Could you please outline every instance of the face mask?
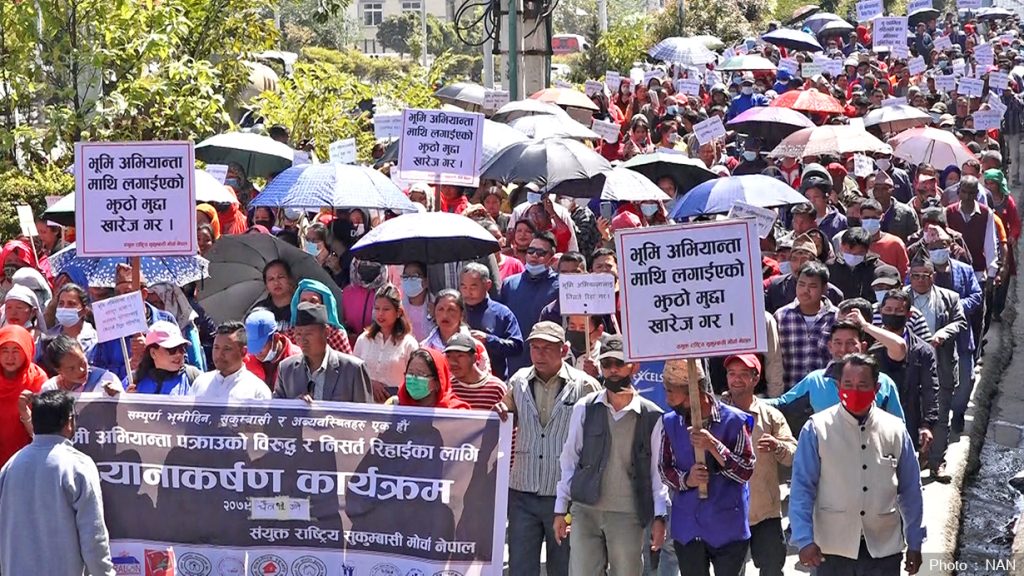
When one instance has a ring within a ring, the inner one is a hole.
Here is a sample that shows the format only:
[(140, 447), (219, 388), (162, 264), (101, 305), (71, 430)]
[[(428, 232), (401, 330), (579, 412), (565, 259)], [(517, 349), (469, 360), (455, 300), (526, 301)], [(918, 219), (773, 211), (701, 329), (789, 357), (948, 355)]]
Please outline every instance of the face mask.
[(56, 319), (63, 327), (72, 327), (80, 322), (79, 310), (71, 308), (56, 308)]
[(304, 247), (305, 252), (315, 257), (319, 254), (319, 246), (315, 243), (311, 242), (307, 242)]
[(566, 339), (572, 349), (573, 350), (581, 353), (586, 351), (586, 334), (581, 331), (570, 330), (566, 332)]
[(607, 390), (612, 393), (617, 393), (623, 391), (631, 386), (631, 379), (627, 377), (622, 379), (614, 380), (607, 378), (602, 378), (602, 383)]
[(788, 261), (781, 261), (778, 263), (781, 274), (791, 274), (791, 263)]
[(236, 189), (240, 188), (240, 181), (236, 178), (225, 178), (224, 183), (225, 185), (230, 186)]
[(417, 297), (424, 291), (424, 283), (422, 278), (415, 277), (413, 278), (401, 278), (402, 289), (407, 298)]
[(669, 142), (672, 144), (676, 144), (680, 141), (681, 137), (678, 133), (671, 133), (668, 138), (669, 138)]
[(888, 290), (874, 290), (875, 298), (875, 303), (876, 301), (880, 306), (885, 296), (888, 292)]
[(865, 257), (862, 255), (857, 255), (845, 253), (844, 252), (843, 257), (845, 262), (850, 268), (857, 266), (863, 262)]
[(889, 159), (881, 158), (875, 160), (875, 163), (880, 170), (884, 172), (889, 170), (891, 167), (891, 162)]
[(753, 93), (753, 87), (749, 86), (743, 86), (741, 89), (742, 94), (745, 95), (752, 95)]
[(405, 375), (405, 382), (406, 390), (410, 397), (416, 400), (421, 400), (427, 397), (430, 393), (430, 384), (429, 379), (421, 376), (409, 375)]
[(743, 159), (747, 161), (754, 161), (757, 157), (757, 153), (753, 151), (744, 151), (742, 155)]
[(531, 204), (539, 203), (542, 199), (540, 193), (532, 192), (527, 192), (527, 202)]
[(674, 116), (678, 115), (679, 110), (677, 106), (673, 105), (674, 106), (669, 106), (666, 110), (667, 115)]
[(934, 249), (929, 251), (929, 258), (933, 264), (940, 265), (944, 265), (948, 263), (950, 259), (950, 252), (948, 248), (944, 248), (942, 249)]
[(529, 263), (525, 265), (525, 270), (528, 275), (535, 276), (539, 275), (543, 273), (547, 270), (547, 266), (543, 264), (529, 264)]
[(375, 266), (358, 266), (357, 272), (361, 281), (365, 284), (371, 284), (377, 279), (380, 273), (380, 269)]
[(880, 231), (880, 219), (865, 219), (861, 222), (862, 226), (869, 234), (874, 235)]
[(658, 210), (658, 205), (654, 204), (641, 204), (640, 207), (641, 211), (645, 217), (650, 218), (657, 214)]
[(881, 319), (882, 325), (893, 332), (902, 333), (906, 325), (908, 320), (906, 316), (893, 314), (882, 314)]
[(262, 362), (267, 363), (272, 363), (276, 360), (280, 353), (280, 350), (277, 349), (277, 347), (272, 345), (271, 349), (266, 355)]
[(352, 238), (358, 237), (363, 235), (365, 231), (365, 225), (361, 223), (360, 224), (354, 225), (352, 229)]
[(840, 400), (842, 404), (849, 412), (857, 414), (863, 413), (866, 410), (873, 404), (875, 397), (875, 392), (872, 390), (866, 391), (858, 390), (840, 389)]

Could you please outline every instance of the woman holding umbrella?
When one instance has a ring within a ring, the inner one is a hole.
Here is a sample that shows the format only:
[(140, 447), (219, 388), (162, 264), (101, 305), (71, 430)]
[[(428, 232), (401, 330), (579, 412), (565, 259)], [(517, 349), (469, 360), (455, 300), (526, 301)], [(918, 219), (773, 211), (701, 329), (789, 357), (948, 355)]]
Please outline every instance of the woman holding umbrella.
[(275, 317), (282, 328), (286, 328), (291, 323), (291, 303), (296, 287), (290, 264), (282, 260), (272, 260), (265, 265), (263, 271), (263, 279), (268, 296), (254, 304), (252, 308), (263, 307), (274, 313)]
[(420, 347), (411, 333), (411, 326), (402, 308), (400, 294), (395, 286), (387, 284), (376, 291), (373, 310), (373, 321), (359, 337), (355, 343), (354, 354), (365, 361), (367, 370), (370, 375), (375, 401), (384, 402), (391, 394), (390, 390), (397, 389), (403, 383), (406, 366), (413, 352)]

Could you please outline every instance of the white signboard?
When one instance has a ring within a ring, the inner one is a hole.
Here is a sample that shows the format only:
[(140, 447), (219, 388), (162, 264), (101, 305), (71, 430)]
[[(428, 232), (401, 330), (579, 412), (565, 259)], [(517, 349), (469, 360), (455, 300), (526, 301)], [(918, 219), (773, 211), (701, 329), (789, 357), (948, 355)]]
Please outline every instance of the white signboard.
[(621, 125), (610, 121), (594, 119), (591, 128), (594, 132), (601, 136), (606, 142), (611, 143), (618, 142), (621, 131)]
[(982, 0), (957, 0), (956, 4), (958, 9), (967, 10), (979, 10), (982, 6)]
[(509, 102), (509, 92), (506, 90), (492, 90), (485, 90), (484, 99), (484, 110), (496, 111)]
[(908, 14), (912, 14), (921, 10), (933, 8), (933, 0), (910, 0), (908, 3)]
[(961, 76), (965, 75), (966, 65), (964, 58), (958, 58), (953, 60), (952, 65), (953, 73), (957, 76)]
[(645, 86), (649, 84), (651, 80), (660, 80), (664, 74), (662, 70), (658, 69), (653, 69), (645, 71), (643, 81)]
[(884, 10), (882, 0), (859, 0), (856, 4), (856, 12), (858, 22), (866, 22), (883, 15)]
[(989, 87), (992, 89), (997, 89), (1002, 90), (1008, 88), (1009, 77), (1008, 73), (999, 71), (1001, 72), (993, 72), (989, 73)]
[(559, 302), (561, 315), (597, 315), (614, 314), (616, 310), (615, 279), (613, 275), (605, 273), (597, 274), (559, 274)]
[(770, 209), (758, 207), (738, 200), (734, 202), (728, 216), (730, 218), (751, 218), (756, 221), (759, 238), (764, 239), (772, 232), (774, 224), (778, 215), (776, 211)]
[(940, 51), (943, 51), (952, 49), (952, 43), (949, 37), (944, 35), (940, 35), (935, 37), (933, 41), (934, 44), (934, 48)]
[(379, 140), (385, 139), (398, 138), (401, 133), (403, 118), (399, 112), (394, 114), (375, 114), (373, 120), (375, 138)]
[(906, 105), (907, 101), (906, 97), (895, 97), (882, 100), (881, 104), (883, 107), (888, 106)]
[(561, 89), (572, 89), (575, 87), (567, 81), (563, 80), (556, 80), (554, 86)]
[(193, 143), (187, 142), (148, 142), (94, 143), (80, 142), (75, 144), (75, 217), (77, 254), (83, 257), (193, 255), (197, 254)]
[(905, 41), (904, 43), (893, 44), (890, 49), (893, 56), (900, 59), (905, 59), (909, 58), (909, 48)]
[(605, 84), (608, 88), (611, 94), (616, 94), (618, 91), (622, 80), (619, 72), (615, 71), (607, 71), (605, 75)]
[(792, 75), (796, 75), (799, 71), (800, 63), (793, 59), (788, 58), (784, 58), (779, 61), (778, 70), (787, 72)]
[(357, 155), (356, 142), (354, 138), (339, 140), (334, 142), (329, 145), (329, 154), (330, 162), (336, 164), (355, 164)]
[(875, 168), (873, 160), (868, 156), (861, 154), (854, 154), (854, 175), (857, 177), (866, 177), (875, 172)]
[(907, 26), (908, 18), (904, 16), (902, 17), (882, 17), (875, 19), (873, 24), (872, 41), (875, 46), (887, 46), (895, 51), (895, 47), (899, 45), (906, 46), (907, 40)]
[(586, 80), (585, 85), (585, 94), (589, 97), (593, 97), (594, 95), (602, 93), (604, 89), (604, 84), (598, 81), (594, 80)]
[(994, 65), (994, 53), (992, 44), (982, 44), (974, 47), (974, 55), (978, 66), (986, 67)]
[(463, 186), (478, 186), (483, 146), (482, 137), (484, 116), (478, 113), (412, 109), (405, 109), (399, 149), (399, 169), (403, 179), (434, 184), (449, 184)]
[(635, 67), (630, 69), (629, 78), (632, 86), (637, 86), (641, 84), (644, 80), (644, 69)]
[(676, 358), (697, 358), (735, 354), (764, 352), (767, 348), (760, 255), (756, 222), (748, 218), (697, 224), (665, 226), (621, 230), (616, 234), (625, 355), (628, 362)]
[(701, 80), (698, 78), (688, 78), (676, 80), (676, 88), (677, 92), (687, 95), (700, 96)]
[(94, 302), (92, 303), (92, 310), (99, 342), (105, 342), (147, 332), (148, 328), (141, 292), (138, 291)]
[(225, 164), (207, 164), (205, 170), (210, 175), (221, 184), (225, 183), (228, 170), (228, 166)]
[(999, 114), (1000, 118), (1002, 118), (1007, 110), (1007, 106), (1002, 102), (999, 96), (992, 92), (989, 92), (987, 103), (990, 108), (995, 111)]
[(935, 85), (937, 91), (949, 93), (955, 89), (956, 81), (956, 77), (951, 74), (949, 75), (938, 75), (934, 77)]
[(822, 62), (809, 62), (805, 61), (801, 67), (801, 76), (806, 79), (811, 78), (816, 75), (824, 73), (824, 66)]
[(693, 125), (694, 132), (699, 144), (702, 145), (717, 138), (724, 138), (726, 135), (726, 131), (720, 117), (713, 115), (704, 121)]
[(35, 221), (31, 206), (27, 205), (16, 206), (16, 212), (22, 235), (30, 237), (38, 235), (38, 231), (35, 225)]
[(961, 95), (979, 97), (982, 95), (984, 84), (984, 80), (973, 78), (966, 78), (966, 77), (959, 80), (957, 92)]
[(1001, 124), (1002, 116), (996, 110), (980, 110), (973, 113), (974, 127), (977, 130), (986, 130), (999, 129)]
[(913, 58), (908, 61), (908, 67), (910, 75), (916, 75), (921, 74), (925, 72), (927, 67), (924, 59), (921, 55)]
[(824, 72), (829, 73), (833, 78), (843, 72), (844, 66), (844, 62), (839, 59), (830, 59), (821, 61)]

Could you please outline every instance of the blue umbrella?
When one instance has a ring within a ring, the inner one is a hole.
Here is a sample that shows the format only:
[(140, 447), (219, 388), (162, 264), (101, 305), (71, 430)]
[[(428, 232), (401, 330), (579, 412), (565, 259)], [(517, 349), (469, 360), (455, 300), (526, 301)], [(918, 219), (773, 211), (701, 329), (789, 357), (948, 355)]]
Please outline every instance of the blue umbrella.
[(823, 50), (822, 46), (811, 34), (798, 30), (784, 28), (780, 28), (772, 32), (767, 33), (761, 36), (761, 39), (768, 43), (794, 50), (802, 51), (819, 52)]
[[(65, 272), (73, 276), (84, 275), (91, 287), (114, 287), (117, 267), (121, 264), (127, 264), (128, 260), (123, 257), (102, 257), (96, 258), (78, 257), (74, 244), (52, 255), (49, 260), (54, 276)], [(142, 256), (140, 260), (141, 270), (145, 279), (150, 285), (158, 283), (169, 283), (180, 286), (207, 278), (209, 263), (204, 257), (196, 256)]]
[(270, 181), (261, 193), (251, 202), (251, 206), (288, 207), (315, 210), (323, 207), (346, 208), (383, 209), (401, 213), (410, 213), (418, 210), (392, 180), (377, 171), (365, 166), (334, 164), (308, 164), (289, 168)]
[(762, 208), (768, 208), (805, 203), (807, 199), (788, 185), (774, 178), (758, 174), (721, 178), (707, 181), (695, 187), (683, 196), (669, 217), (678, 220), (702, 215), (723, 214), (730, 212), (735, 201), (739, 201)]
[(649, 55), (654, 59), (668, 62), (679, 63), (692, 66), (711, 63), (716, 61), (716, 54), (707, 48), (701, 39), (674, 37), (670, 37), (663, 40), (649, 50)]
[(441, 212), (424, 212), (426, 213), (406, 214), (386, 221), (370, 231), (351, 248), (352, 254), (360, 259), (386, 264), (402, 264), (413, 262), (432, 264), (472, 260), (497, 252), (501, 248), (490, 232), (472, 220), (460, 215)]

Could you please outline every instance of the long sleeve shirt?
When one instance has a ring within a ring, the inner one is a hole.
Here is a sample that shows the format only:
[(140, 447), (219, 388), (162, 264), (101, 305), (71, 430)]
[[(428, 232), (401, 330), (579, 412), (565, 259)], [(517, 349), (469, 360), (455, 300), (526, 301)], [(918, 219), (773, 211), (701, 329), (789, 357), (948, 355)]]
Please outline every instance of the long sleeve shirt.
[(491, 360), (492, 372), (500, 378), (507, 379), (510, 375), (507, 369), (507, 358), (518, 356), (524, 348), (524, 340), (517, 319), (511, 310), (503, 304), (487, 298), (481, 303), (474, 305), (466, 305), (466, 323), (474, 330), (483, 331), (486, 335), (485, 346)]
[[(719, 467), (722, 475), (739, 484), (744, 484), (748, 482), (753, 474), (755, 466), (755, 456), (750, 431), (744, 428), (743, 432), (737, 435), (735, 442), (730, 447), (720, 440), (717, 445), (716, 450), (723, 458), (725, 463)], [(660, 444), (653, 444), (652, 448), (660, 445), (660, 461), (659, 470), (662, 481), (671, 489), (680, 492), (693, 489), (685, 483), (689, 470), (680, 470), (676, 465), (676, 461), (668, 435), (662, 434)], [(721, 421), (720, 408), (717, 400), (712, 403), (712, 413), (705, 425), (707, 429), (714, 424)], [(708, 460), (712, 460), (714, 456), (708, 455)]]
[[(573, 474), (576, 468), (583, 445), (583, 423), (588, 403), (581, 401), (575, 404), (570, 418), (567, 438), (559, 459), (561, 474), (556, 490), (555, 514), (566, 514), (571, 498), (570, 491)], [(655, 448), (659, 446), (663, 433), (663, 421), (659, 418), (651, 433), (650, 444), (651, 448), (650, 465), (652, 494), (654, 495), (654, 516), (665, 516), (669, 502), (669, 493), (659, 474), (659, 453)], [(615, 411), (608, 402), (606, 393), (601, 393), (596, 401), (605, 405), (611, 413), (613, 420), (619, 421), (630, 411), (640, 414), (640, 395), (635, 393), (632, 400), (623, 409)]]
[[(809, 374), (788, 391), (778, 398), (763, 399), (760, 401), (777, 408), (789, 404), (805, 396), (809, 397), (811, 406), (815, 414), (840, 403), (837, 381), (829, 373), (829, 369), (835, 366), (830, 364), (829, 368), (817, 370)], [(905, 420), (896, 385), (888, 375), (881, 373), (879, 377), (880, 387), (876, 395), (876, 405), (882, 408), (891, 414)]]
[[(814, 542), (813, 516), (819, 480), (822, 474), (817, 435), (812, 424), (808, 422), (799, 435), (798, 447), (793, 462), (793, 469), (790, 493), (789, 515), (792, 532), (790, 543), (799, 550)], [(925, 535), (923, 524), (923, 497), (920, 478), (920, 470), (916, 462), (917, 457), (909, 434), (904, 434), (902, 451), (897, 464), (897, 495), (909, 550), (920, 551)]]

